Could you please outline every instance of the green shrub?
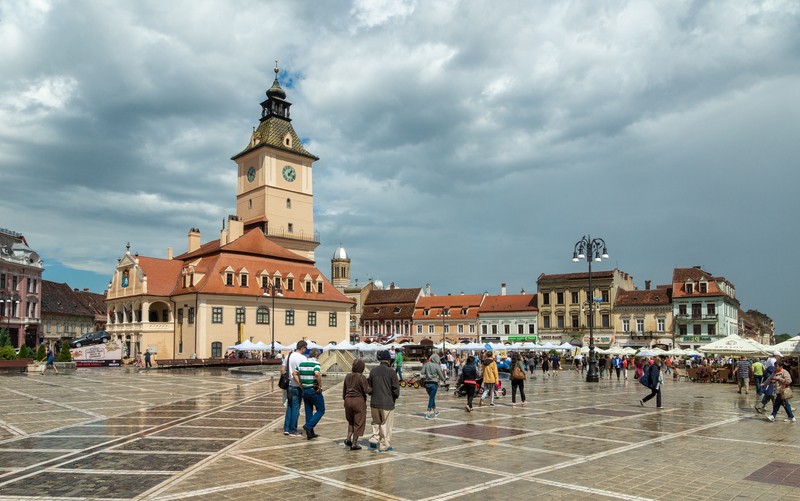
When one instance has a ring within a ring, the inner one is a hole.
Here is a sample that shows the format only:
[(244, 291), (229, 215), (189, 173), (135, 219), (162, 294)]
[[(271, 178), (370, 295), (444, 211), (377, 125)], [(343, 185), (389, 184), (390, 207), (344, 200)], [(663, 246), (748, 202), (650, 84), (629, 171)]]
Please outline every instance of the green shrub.
[(13, 360), (17, 358), (15, 349), (11, 346), (0, 346), (0, 360)]
[(5, 328), (0, 328), (0, 346), (12, 346), (10, 336), (8, 330)]
[(36, 360), (39, 361), (44, 361), (46, 357), (46, 347), (44, 344), (40, 344), (40, 345), (36, 353)]
[(24, 345), (20, 348), (18, 356), (19, 359), (33, 358), (30, 350), (28, 346)]
[(58, 356), (58, 362), (71, 362), (72, 360), (69, 344), (68, 342), (63, 342), (61, 348), (61, 350)]

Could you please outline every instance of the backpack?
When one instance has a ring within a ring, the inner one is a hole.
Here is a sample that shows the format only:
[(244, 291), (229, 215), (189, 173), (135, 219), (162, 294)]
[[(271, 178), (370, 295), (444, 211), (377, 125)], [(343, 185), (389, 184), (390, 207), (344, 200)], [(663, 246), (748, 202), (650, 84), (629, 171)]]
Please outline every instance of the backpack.
[(649, 370), (646, 370), (643, 375), (639, 378), (639, 382), (646, 387), (652, 389), (652, 387), (650, 381)]

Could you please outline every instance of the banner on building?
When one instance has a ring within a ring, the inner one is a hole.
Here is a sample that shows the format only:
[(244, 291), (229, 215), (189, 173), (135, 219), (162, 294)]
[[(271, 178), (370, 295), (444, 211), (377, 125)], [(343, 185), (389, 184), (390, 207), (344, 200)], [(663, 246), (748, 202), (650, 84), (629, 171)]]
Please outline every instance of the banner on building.
[(71, 348), (72, 359), (76, 364), (77, 367), (98, 367), (102, 366), (117, 367), (121, 365), (123, 351), (123, 347), (121, 341), (111, 341), (104, 343), (84, 346), (77, 348)]

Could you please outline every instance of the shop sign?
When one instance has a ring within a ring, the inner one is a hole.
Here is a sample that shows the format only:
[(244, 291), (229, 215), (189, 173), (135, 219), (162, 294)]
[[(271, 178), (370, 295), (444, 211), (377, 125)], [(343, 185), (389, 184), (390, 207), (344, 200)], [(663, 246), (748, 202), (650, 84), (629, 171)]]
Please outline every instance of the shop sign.
[(537, 340), (537, 336), (510, 336), (506, 339), (509, 341), (531, 341), (535, 342)]
[(711, 336), (680, 336), (680, 343), (707, 343), (712, 341), (716, 339)]

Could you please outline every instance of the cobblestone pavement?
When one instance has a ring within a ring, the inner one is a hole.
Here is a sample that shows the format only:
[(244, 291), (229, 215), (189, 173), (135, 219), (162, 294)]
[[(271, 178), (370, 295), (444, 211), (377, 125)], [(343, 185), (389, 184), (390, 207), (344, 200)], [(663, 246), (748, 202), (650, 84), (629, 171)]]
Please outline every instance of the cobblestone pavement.
[(800, 499), (800, 431), (797, 424), (784, 423), (782, 411), (774, 424), (754, 412), (755, 395), (738, 395), (733, 385), (667, 381), (664, 391), (664, 408), (656, 411), (653, 399), (642, 408), (638, 401), (647, 391), (632, 378), (589, 384), (573, 371), (543, 380), (541, 374), (526, 383), (527, 407), (512, 408), (509, 381), (505, 381), (509, 395), (467, 414), (464, 399), (440, 390), (437, 402), (442, 414), (430, 421), (423, 418), (427, 398), (424, 389), (403, 388), (398, 405), (393, 438), (394, 453), (377, 453), (366, 448), (353, 452), (341, 445), (347, 428), (341, 403), (341, 385), (330, 378), (325, 395), (327, 412), (317, 428), (318, 440), (282, 436), (284, 408), (275, 381), (263, 376), (239, 376), (216, 370), (127, 372), (121, 369), (86, 369), (67, 375), (0, 377), (0, 499), (266, 500), (331, 499), (360, 500), (508, 499), (546, 496), (551, 499), (676, 499), (701, 500)]

